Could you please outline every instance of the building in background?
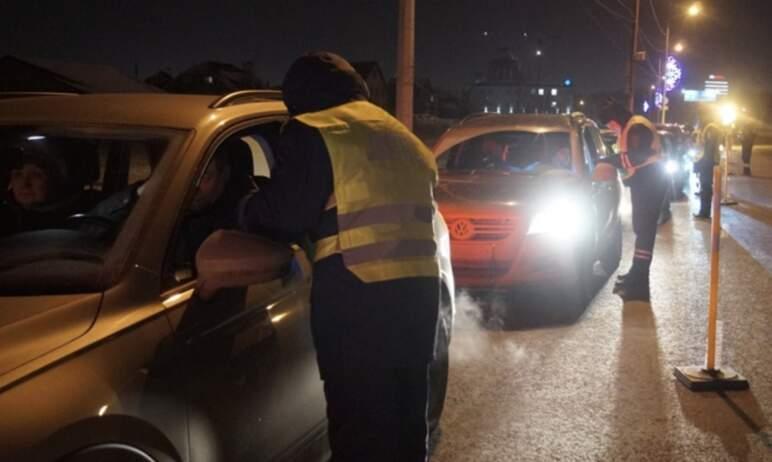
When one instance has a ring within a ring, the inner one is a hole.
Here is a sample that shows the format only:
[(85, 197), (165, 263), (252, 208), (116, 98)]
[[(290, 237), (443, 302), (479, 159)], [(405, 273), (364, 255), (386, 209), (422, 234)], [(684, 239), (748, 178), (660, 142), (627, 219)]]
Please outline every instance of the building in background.
[(0, 58), (0, 91), (7, 92), (60, 92), (83, 93), (129, 93), (158, 92), (156, 88), (134, 79), (109, 66), (52, 60), (20, 58), (11, 55)]
[(485, 76), (477, 80), (469, 90), (469, 112), (490, 112), (506, 114), (525, 113), (567, 113), (581, 109), (574, 106), (573, 83), (570, 79), (566, 79), (562, 82), (554, 82), (535, 80), (528, 80), (522, 71), (519, 62), (509, 50), (501, 49), (497, 57), (490, 61)]
[(264, 88), (264, 84), (255, 74), (252, 63), (248, 62), (241, 66), (237, 66), (233, 64), (213, 61), (208, 61), (194, 65), (178, 75), (164, 90), (176, 93), (201, 94), (213, 94), (220, 95), (240, 90)]
[(370, 101), (383, 108), (388, 108), (389, 100), (387, 84), (382, 71), (377, 62), (373, 61), (363, 61), (361, 62), (353, 62), (351, 63), (355, 70), (360, 74), (367, 84), (370, 94)]

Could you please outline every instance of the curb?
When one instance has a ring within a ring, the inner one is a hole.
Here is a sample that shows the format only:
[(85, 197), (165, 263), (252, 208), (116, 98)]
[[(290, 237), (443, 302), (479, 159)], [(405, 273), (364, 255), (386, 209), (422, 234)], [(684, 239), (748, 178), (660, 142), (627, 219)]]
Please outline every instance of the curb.
[[(748, 208), (757, 213), (765, 216), (772, 219), (772, 208), (768, 207), (735, 195), (729, 194), (728, 197), (737, 202), (740, 207)], [(728, 207), (734, 207), (733, 205)]]

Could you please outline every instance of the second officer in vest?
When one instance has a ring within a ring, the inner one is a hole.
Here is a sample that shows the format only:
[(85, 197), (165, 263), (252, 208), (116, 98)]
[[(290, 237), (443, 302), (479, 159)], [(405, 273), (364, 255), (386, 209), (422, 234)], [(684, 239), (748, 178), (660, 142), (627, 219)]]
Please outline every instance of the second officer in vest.
[(630, 187), (632, 207), (632, 222), (635, 235), (635, 249), (630, 270), (619, 278), (614, 290), (624, 301), (650, 301), (649, 276), (657, 230), (658, 220), (669, 184), (661, 160), (661, 145), (655, 126), (643, 116), (633, 116), (623, 108), (615, 105), (605, 109), (601, 116), (606, 122), (624, 128), (619, 138), (619, 154), (607, 157), (599, 162), (608, 163), (624, 171), (624, 183)]
[(346, 60), (332, 53), (322, 52), (301, 57), (292, 64), (283, 83), (283, 97), (292, 117), (282, 130), (277, 168), (271, 181), (242, 203), (242, 226), (252, 231), (298, 239), (306, 235), (314, 244), (314, 266), (312, 286), (312, 331), (328, 406), (329, 437), (334, 461), (424, 461), (427, 456), (427, 433), (428, 365), (431, 359), (440, 301), (439, 266), (433, 229), (433, 189), (438, 173), (431, 152), (399, 122), (384, 111), (367, 101), (367, 86)]

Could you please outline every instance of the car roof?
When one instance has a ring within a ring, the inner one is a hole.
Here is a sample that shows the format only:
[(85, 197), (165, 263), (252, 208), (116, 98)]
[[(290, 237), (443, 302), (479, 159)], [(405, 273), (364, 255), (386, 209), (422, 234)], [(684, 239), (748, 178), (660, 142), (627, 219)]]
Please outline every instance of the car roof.
[(571, 129), (571, 117), (567, 115), (551, 114), (511, 114), (484, 113), (480, 114), (474, 114), (463, 119), (458, 125), (458, 127), (470, 128), (477, 127), (519, 127), (558, 131)]
[[(433, 150), (436, 154), (441, 153), (453, 146), (471, 138), (484, 134), (505, 131), (531, 131), (540, 133), (549, 132), (570, 132), (574, 126), (574, 116), (553, 114), (511, 114), (483, 113), (469, 116), (456, 125), (452, 127), (438, 140)], [(576, 116), (584, 121), (583, 116), (577, 114)]]
[(261, 93), (253, 92), (252, 98), (245, 98), (237, 103), (233, 99), (223, 102), (228, 97), (220, 97), (216, 95), (193, 95), (154, 93), (93, 94), (79, 95), (75, 94), (41, 95), (26, 94), (15, 97), (5, 94), (0, 100), (0, 124), (30, 124), (49, 123), (126, 125), (186, 129), (193, 129), (205, 124), (256, 114), (286, 113), (286, 108), (282, 102), (275, 99), (278, 93), (261, 97)]

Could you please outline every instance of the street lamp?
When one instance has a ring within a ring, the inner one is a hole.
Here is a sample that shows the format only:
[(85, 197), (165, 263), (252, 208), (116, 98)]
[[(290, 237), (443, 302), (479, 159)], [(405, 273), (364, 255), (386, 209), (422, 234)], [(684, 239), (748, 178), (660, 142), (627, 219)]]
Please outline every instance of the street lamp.
[[(663, 77), (663, 66), (665, 66), (668, 61), (670, 53), (670, 18), (668, 18), (665, 33), (665, 48), (664, 61), (660, 59), (659, 66), (659, 75)], [(664, 78), (660, 78), (661, 91), (662, 97), (662, 107), (660, 111), (660, 123), (666, 123), (666, 115), (668, 107), (667, 91), (665, 88)], [(702, 6), (700, 2), (695, 2), (688, 7), (685, 13), (685, 16), (693, 18), (699, 16), (702, 12)], [(683, 44), (679, 42), (675, 45), (674, 50), (676, 53), (680, 53), (684, 48)], [(677, 16), (684, 16), (683, 12), (682, 14)]]
[(536, 56), (542, 56), (542, 51), (539, 49), (537, 49), (536, 52)]
[(734, 103), (729, 102), (722, 104), (719, 108), (719, 114), (721, 123), (726, 126), (730, 126), (736, 121), (737, 117), (737, 107)]

